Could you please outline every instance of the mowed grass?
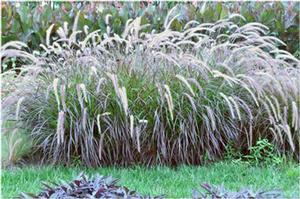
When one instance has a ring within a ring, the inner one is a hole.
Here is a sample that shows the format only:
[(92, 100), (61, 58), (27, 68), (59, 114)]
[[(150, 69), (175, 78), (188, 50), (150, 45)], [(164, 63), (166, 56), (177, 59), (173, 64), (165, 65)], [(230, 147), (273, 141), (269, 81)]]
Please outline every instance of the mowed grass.
[(288, 164), (283, 166), (271, 167), (254, 167), (244, 164), (240, 164), (225, 162), (220, 162), (209, 165), (193, 167), (191, 166), (182, 166), (175, 169), (168, 167), (158, 167), (148, 168), (142, 167), (122, 168), (114, 167), (90, 169), (74, 167), (72, 168), (46, 166), (42, 167), (30, 167), (11, 169), (6, 169), (2, 170), (1, 178), (2, 182), (2, 197), (7, 198), (16, 197), (19, 193), (24, 192), (39, 193), (42, 181), (51, 181), (58, 182), (61, 180), (69, 181), (79, 175), (82, 171), (89, 175), (97, 173), (105, 176), (110, 175), (121, 180), (117, 184), (123, 185), (142, 194), (155, 196), (163, 194), (167, 197), (191, 197), (193, 189), (198, 188), (201, 183), (208, 182), (217, 185), (224, 184), (225, 187), (232, 190), (236, 190), (247, 187), (255, 190), (264, 189), (282, 189), (286, 198), (299, 198), (299, 172), (300, 166), (295, 164)]

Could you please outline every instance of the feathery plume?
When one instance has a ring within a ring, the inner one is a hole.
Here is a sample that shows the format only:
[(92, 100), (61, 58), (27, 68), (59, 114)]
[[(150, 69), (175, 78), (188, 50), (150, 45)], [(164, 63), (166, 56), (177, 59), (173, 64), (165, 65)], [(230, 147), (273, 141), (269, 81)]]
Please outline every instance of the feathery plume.
[(56, 77), (53, 81), (53, 86), (54, 92), (56, 99), (58, 107), (58, 111), (60, 108), (60, 103), (58, 91), (58, 83), (59, 79), (57, 78)]
[(181, 82), (185, 83), (184, 84), (188, 89), (194, 98), (195, 96), (195, 94), (191, 86), (186, 79), (182, 76), (178, 74), (177, 73), (176, 78), (178, 78)]
[(133, 135), (134, 131), (133, 133), (134, 129), (134, 119), (133, 115), (130, 115), (130, 133), (132, 139), (133, 137)]
[(17, 103), (16, 114), (16, 118), (15, 118), (17, 122), (19, 119), (20, 107), (22, 102), (24, 101), (25, 97), (21, 97), (18, 101)]
[(64, 141), (64, 125), (65, 115), (64, 111), (60, 111), (58, 116), (57, 125), (56, 136), (57, 134), (57, 144), (59, 145), (63, 143)]

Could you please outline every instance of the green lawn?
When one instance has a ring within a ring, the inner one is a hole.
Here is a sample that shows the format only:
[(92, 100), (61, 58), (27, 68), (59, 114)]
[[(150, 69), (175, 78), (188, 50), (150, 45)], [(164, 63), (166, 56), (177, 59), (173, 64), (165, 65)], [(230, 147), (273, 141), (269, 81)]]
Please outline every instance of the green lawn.
[(42, 181), (54, 181), (59, 182), (60, 179), (66, 180), (70, 180), (74, 178), (82, 171), (90, 175), (96, 173), (103, 175), (111, 175), (116, 178), (120, 179), (119, 185), (126, 185), (129, 189), (136, 190), (142, 194), (159, 195), (164, 194), (168, 197), (191, 197), (193, 188), (198, 188), (200, 183), (207, 182), (218, 185), (223, 183), (225, 187), (230, 189), (235, 190), (245, 187), (250, 187), (256, 190), (261, 189), (267, 189), (278, 188), (284, 191), (286, 197), (299, 198), (299, 165), (291, 164), (275, 167), (253, 167), (242, 164), (220, 162), (209, 165), (195, 167), (187, 166), (183, 166), (176, 169), (172, 169), (168, 167), (159, 167), (147, 168), (141, 167), (123, 168), (111, 167), (105, 168), (89, 169), (54, 167), (49, 166), (43, 167), (33, 167), (19, 168), (11, 170), (7, 169), (2, 170), (1, 176), (2, 184), (2, 193), (4, 198), (15, 197), (21, 192), (27, 192), (38, 193)]

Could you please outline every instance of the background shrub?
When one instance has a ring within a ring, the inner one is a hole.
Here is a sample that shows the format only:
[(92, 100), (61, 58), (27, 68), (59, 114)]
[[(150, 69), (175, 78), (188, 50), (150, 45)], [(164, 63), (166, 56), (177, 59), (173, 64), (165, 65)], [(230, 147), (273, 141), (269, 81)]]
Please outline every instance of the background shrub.
[[(111, 28), (114, 33), (121, 34), (128, 19), (141, 16), (141, 24), (150, 23), (149, 27), (143, 30), (148, 32), (154, 30), (161, 32), (161, 28), (169, 10), (177, 4), (177, 12), (180, 16), (172, 22), (172, 28), (178, 31), (182, 30), (185, 24), (191, 20), (195, 20), (201, 23), (214, 22), (225, 17), (233, 13), (238, 13), (244, 16), (246, 21), (241, 23), (259, 22), (268, 26), (270, 30), (270, 34), (279, 38), (288, 45), (281, 48), (290, 52), (299, 58), (299, 2), (232, 2), (198, 2), (188, 3), (166, 2), (75, 2), (71, 3), (67, 2), (45, 2), (41, 3), (33, 2), (12, 3), (8, 2), (2, 4), (2, 22), (1, 35), (2, 44), (15, 40), (25, 41), (32, 50), (40, 50), (39, 43), (45, 43), (46, 30), (51, 24), (55, 24), (54, 31), (65, 22), (73, 25), (73, 20), (77, 12), (81, 11), (78, 22), (79, 29), (83, 29), (84, 25), (88, 26), (90, 32), (99, 29), (102, 34), (106, 33), (105, 16), (111, 14)], [(2, 65), (2, 71), (17, 65), (13, 59)]]

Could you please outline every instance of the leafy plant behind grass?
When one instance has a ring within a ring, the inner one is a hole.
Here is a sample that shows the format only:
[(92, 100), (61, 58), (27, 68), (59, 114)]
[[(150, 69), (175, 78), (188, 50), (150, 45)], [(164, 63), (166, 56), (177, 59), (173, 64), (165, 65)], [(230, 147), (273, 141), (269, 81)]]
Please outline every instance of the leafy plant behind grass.
[(249, 148), (249, 153), (247, 154), (243, 154), (240, 149), (235, 148), (232, 144), (228, 144), (226, 148), (225, 155), (225, 159), (231, 161), (238, 163), (238, 162), (242, 162), (257, 166), (264, 166), (269, 165), (267, 166), (279, 165), (285, 162), (286, 162), (286, 156), (284, 155), (279, 153), (276, 149), (273, 144), (272, 144), (266, 139), (259, 139), (255, 144)]
[(268, 165), (274, 165), (282, 163), (282, 158), (279, 156), (274, 148), (274, 146), (266, 139), (261, 139), (263, 140), (258, 140), (255, 146), (250, 147), (250, 154), (245, 156), (245, 158), (251, 163), (255, 163), (253, 164), (258, 165), (262, 163), (266, 163)]
[(19, 42), (12, 42), (2, 46), (2, 56), (6, 59), (12, 56), (23, 57), (22, 61), (30, 64), (23, 67), (20, 73), (11, 83), (15, 86), (2, 103), (6, 112), (5, 119), (15, 119), (20, 128), (24, 125), (32, 130), (29, 135), (33, 140), (35, 152), (41, 155), (41, 160), (59, 163), (71, 164), (74, 157), (79, 157), (84, 165), (91, 166), (111, 164), (127, 165), (139, 163), (150, 165), (155, 164), (177, 165), (182, 163), (191, 164), (201, 164), (205, 155), (211, 160), (222, 158), (227, 143), (232, 142), (250, 151), (252, 145), (260, 138), (266, 138), (275, 145), (276, 149), (284, 153), (291, 153), (298, 157), (299, 139), (299, 91), (296, 87), (299, 83), (299, 61), (289, 53), (276, 47), (283, 43), (275, 37), (266, 36), (269, 28), (259, 23), (251, 23), (241, 26), (239, 22), (245, 19), (239, 15), (233, 15), (226, 19), (212, 23), (199, 24), (194, 21), (189, 22), (182, 31), (173, 31), (171, 24), (177, 17), (173, 17), (174, 7), (166, 18), (162, 33), (144, 33), (140, 31), (148, 25), (141, 25), (141, 17), (128, 21), (123, 33), (119, 35), (112, 32), (110, 28), (110, 15), (106, 16), (107, 31), (103, 36), (97, 32), (77, 31), (78, 14), (72, 28), (66, 26), (56, 29), (56, 38), (50, 36), (53, 31), (54, 24), (47, 31), (46, 44), (40, 45), (44, 50), (38, 55), (21, 50), (26, 45)]

